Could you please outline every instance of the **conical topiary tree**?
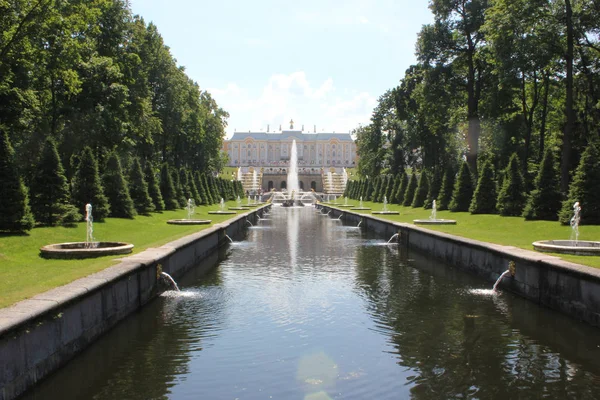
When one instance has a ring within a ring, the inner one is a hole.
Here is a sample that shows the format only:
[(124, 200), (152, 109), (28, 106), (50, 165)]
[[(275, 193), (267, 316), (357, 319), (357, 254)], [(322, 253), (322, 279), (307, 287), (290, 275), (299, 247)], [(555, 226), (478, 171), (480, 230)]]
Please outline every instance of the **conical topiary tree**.
[(146, 215), (155, 210), (155, 207), (148, 191), (148, 185), (146, 181), (138, 157), (133, 158), (131, 166), (129, 170), (129, 178), (128, 182), (129, 186), (129, 192), (135, 208), (139, 214)]
[(410, 206), (412, 203), (414, 196), (418, 183), (415, 169), (413, 169), (410, 179), (407, 186), (406, 185), (406, 190), (404, 193), (402, 205), (405, 206)]
[(525, 191), (525, 183), (521, 171), (520, 163), (517, 155), (515, 152), (511, 157), (508, 165), (505, 171), (505, 176), (502, 187), (498, 195), (496, 207), (500, 215), (505, 216), (521, 216), (526, 202)]
[(464, 211), (468, 211), (470, 205), (472, 200), (474, 190), (473, 187), (473, 178), (468, 164), (465, 160), (461, 166), (457, 180), (456, 180), (452, 194), (452, 199), (449, 206), (450, 211), (455, 212)]
[(441, 188), (442, 182), (442, 177), (440, 173), (440, 167), (436, 167), (434, 171), (432, 178), (430, 182), (429, 188), (426, 199), (423, 205), (424, 209), (432, 209), (433, 200), (437, 200)]
[(193, 172), (189, 171), (186, 171), (188, 183), (190, 190), (191, 198), (193, 198), (196, 205), (198, 205), (202, 204), (202, 199), (199, 192), (196, 184), (196, 180)]
[(215, 203), (219, 204), (222, 197), (220, 194), (220, 191), (218, 186), (216, 177), (215, 177), (212, 173), (207, 176), (211, 193), (214, 203)]
[(413, 208), (417, 207), (421, 207), (423, 206), (429, 191), (429, 180), (426, 172), (422, 170), (421, 176), (419, 180), (417, 188), (414, 194), (413, 200), (411, 205)]
[(600, 159), (598, 149), (595, 144), (589, 144), (583, 153), (570, 185), (568, 197), (563, 203), (559, 216), (561, 224), (568, 224), (573, 215), (573, 204), (578, 201), (581, 207), (580, 224), (585, 225), (591, 224), (596, 225), (600, 224)]
[(165, 210), (165, 203), (161, 192), (159, 183), (156, 176), (154, 169), (151, 163), (147, 161), (145, 171), (145, 176), (148, 187), (148, 193), (151, 197), (155, 212), (156, 211), (161, 211)]
[(382, 186), (382, 178), (381, 176), (377, 176), (374, 181), (374, 185), (373, 190), (371, 197), (373, 202), (379, 202), (380, 187)]
[(91, 148), (85, 147), (81, 154), (78, 167), (73, 179), (72, 188), (72, 199), (81, 214), (85, 216), (85, 207), (88, 203), (92, 205), (92, 214), (94, 221), (102, 221), (109, 215), (110, 209), (109, 203), (104, 191), (98, 170), (98, 165)]
[(452, 199), (452, 194), (454, 189), (455, 179), (455, 174), (454, 170), (452, 166), (448, 165), (444, 173), (440, 190), (436, 203), (437, 210), (448, 210)]
[(30, 209), (27, 190), (18, 173), (14, 160), (14, 151), (10, 143), (8, 136), (4, 131), (0, 130), (0, 217), (0, 231), (15, 232), (22, 232), (32, 229), (34, 225), (34, 219)]
[(365, 184), (365, 192), (363, 200), (367, 201), (371, 201), (372, 200), (372, 196), (371, 195), (373, 191), (374, 180), (372, 177), (371, 179), (367, 178)]
[(390, 203), (390, 200), (392, 196), (392, 193), (395, 182), (395, 180), (394, 176), (390, 174), (390, 175), (387, 176), (387, 182), (386, 189), (384, 195), (387, 199), (387, 202)]
[(523, 213), (523, 217), (528, 220), (547, 220), (554, 221), (558, 220), (558, 214), (561, 208), (561, 203), (562, 197), (560, 190), (559, 174), (555, 165), (555, 158), (551, 148), (547, 147), (540, 165), (538, 173), (534, 181), (534, 188), (529, 196)]
[(66, 224), (70, 224), (81, 220), (82, 215), (78, 213), (77, 208), (70, 203), (70, 188), (54, 140), (48, 137), (42, 151), (42, 155), (31, 183), (31, 207), (34, 214), (35, 218), (39, 223), (50, 226), (59, 223)]
[(178, 208), (185, 208), (187, 205), (187, 200), (184, 189), (182, 185), (178, 171), (176, 168), (171, 168), (170, 171), (174, 189), (175, 189), (175, 198), (178, 204)]
[(102, 176), (105, 194), (109, 200), (110, 208), (110, 216), (120, 218), (132, 218), (137, 214), (129, 192), (128, 186), (124, 178), (119, 158), (115, 152), (111, 152), (108, 157), (103, 176)]
[(204, 205), (208, 205), (209, 203), (204, 186), (203, 179), (201, 174), (199, 171), (195, 171), (193, 175), (198, 192), (200, 199), (200, 204)]
[(210, 179), (207, 175), (203, 174), (202, 176), (203, 180), (203, 185), (205, 189), (206, 194), (208, 203), (210, 205), (214, 204), (216, 202), (211, 185), (210, 184)]
[(469, 210), (473, 214), (496, 214), (496, 201), (497, 197), (496, 192), (496, 184), (494, 178), (494, 168), (492, 163), (490, 160), (486, 160), (482, 166), (478, 181)]
[(408, 176), (405, 171), (401, 171), (401, 177), (399, 185), (397, 190), (395, 196), (396, 201), (395, 204), (402, 205), (404, 198), (404, 194), (408, 185), (409, 180)]
[(191, 198), (192, 199), (194, 199), (192, 192), (188, 174), (186, 169), (182, 167), (182, 168), (179, 169), (179, 179), (184, 197), (186, 200), (186, 206), (187, 204), (187, 200)]
[(164, 163), (161, 168), (160, 191), (162, 195), (166, 210), (174, 210), (179, 208), (179, 202), (177, 198), (176, 190), (174, 186), (171, 173), (168, 164)]
[(390, 192), (390, 195), (388, 199), (388, 203), (392, 204), (396, 204), (396, 195), (401, 179), (401, 175), (399, 172), (394, 178), (392, 188)]

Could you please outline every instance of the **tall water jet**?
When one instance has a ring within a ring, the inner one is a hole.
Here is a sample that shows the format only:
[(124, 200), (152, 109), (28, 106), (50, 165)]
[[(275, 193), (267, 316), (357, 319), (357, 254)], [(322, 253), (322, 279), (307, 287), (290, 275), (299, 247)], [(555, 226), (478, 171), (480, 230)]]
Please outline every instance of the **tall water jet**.
[(290, 194), (293, 190), (295, 193), (299, 193), (298, 167), (297, 152), (297, 147), (295, 139), (292, 142), (290, 157), (290, 165), (287, 176), (287, 189)]
[(432, 211), (430, 216), (430, 220), (436, 221), (437, 219), (437, 207), (436, 200), (433, 200), (432, 203)]
[(571, 235), (570, 239), (575, 241), (575, 246), (577, 246), (578, 239), (579, 235), (579, 231), (578, 229), (580, 221), (581, 207), (579, 202), (575, 202), (573, 206), (574, 215), (573, 216), (570, 221), (570, 225), (572, 229)]
[(92, 205), (88, 203), (85, 207), (86, 213), (85, 219), (86, 223), (86, 237), (85, 246), (86, 248), (90, 248), (94, 246), (93, 229)]
[(432, 205), (432, 211), (429, 219), (419, 219), (413, 220), (413, 223), (420, 225), (455, 225), (457, 220), (443, 219), (437, 219), (437, 205), (436, 200), (433, 200)]
[(238, 181), (242, 181), (243, 177), (242, 171), (240, 166), (239, 168), (238, 166), (237, 173), (237, 179)]
[(376, 214), (394, 215), (398, 215), (400, 213), (397, 211), (392, 211), (388, 210), (387, 196), (384, 196), (383, 201), (383, 207), (382, 211), (374, 211), (371, 213)]
[(173, 278), (167, 273), (165, 272), (161, 272), (161, 276), (163, 276), (172, 286), (176, 291), (180, 291), (180, 290), (177, 284)]
[(502, 273), (493, 286), (493, 289), (491, 289), (495, 292), (496, 291), (499, 284), (505, 276), (509, 275), (511, 273), (510, 269)]
[(187, 219), (190, 220), (192, 219), (192, 215), (194, 214), (195, 210), (195, 205), (194, 200), (190, 198), (189, 200), (188, 198), (186, 210), (187, 210)]

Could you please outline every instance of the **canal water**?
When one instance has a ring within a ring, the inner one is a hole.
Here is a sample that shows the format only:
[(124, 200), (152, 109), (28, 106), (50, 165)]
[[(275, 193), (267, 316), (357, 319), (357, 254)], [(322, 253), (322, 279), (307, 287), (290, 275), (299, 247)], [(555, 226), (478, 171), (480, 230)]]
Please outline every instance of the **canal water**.
[(268, 220), (263, 220), (178, 282), (183, 292), (168, 292), (126, 320), (24, 397), (28, 399), (358, 399), (465, 399), (554, 398), (592, 399), (600, 396), (600, 335), (596, 329), (506, 293), (489, 294), (492, 285), (416, 253), (403, 251), (396, 245), (384, 245), (388, 238), (372, 236), (360, 229), (319, 214), (313, 207), (300, 208), (274, 208)]

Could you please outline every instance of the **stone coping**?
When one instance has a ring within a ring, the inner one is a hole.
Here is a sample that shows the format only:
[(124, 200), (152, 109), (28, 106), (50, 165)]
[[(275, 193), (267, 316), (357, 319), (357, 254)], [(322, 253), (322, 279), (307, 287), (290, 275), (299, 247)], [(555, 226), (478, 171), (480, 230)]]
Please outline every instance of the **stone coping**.
[[(225, 229), (240, 220), (246, 219), (249, 215), (258, 211), (258, 209), (245, 213), (239, 214), (231, 219), (165, 244), (157, 248), (148, 248), (136, 254), (119, 259), (119, 263), (64, 285), (60, 286), (0, 309), (0, 337), (10, 333), (46, 315), (58, 312), (67, 305), (77, 301), (88, 294), (97, 291), (114, 280), (131, 274), (173, 254), (180, 248), (186, 247), (199, 239)], [(270, 206), (270, 204), (260, 208), (261, 209)]]
[(482, 249), (506, 256), (507, 258), (514, 257), (518, 257), (526, 261), (537, 263), (574, 275), (589, 278), (600, 279), (600, 269), (595, 268), (567, 261), (555, 256), (541, 253), (531, 250), (524, 249), (513, 246), (502, 245), (454, 235), (434, 230), (408, 223), (395, 222), (382, 218), (367, 214), (353, 213), (347, 210), (342, 210), (338, 209), (338, 211), (348, 214), (353, 214), (359, 218), (370, 219), (410, 231), (416, 231), (450, 241), (462, 243), (469, 246)]

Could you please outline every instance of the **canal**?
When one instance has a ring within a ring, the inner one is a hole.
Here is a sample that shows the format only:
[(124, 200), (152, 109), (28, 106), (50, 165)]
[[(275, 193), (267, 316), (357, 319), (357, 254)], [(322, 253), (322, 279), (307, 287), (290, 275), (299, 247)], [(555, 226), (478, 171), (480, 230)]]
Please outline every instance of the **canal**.
[(334, 399), (563, 398), (594, 399), (600, 392), (600, 334), (591, 327), (507, 293), (490, 294), (491, 284), (418, 254), (385, 244), (388, 238), (378, 237), (315, 212), (315, 208), (274, 208), (268, 218), (260, 222), (180, 280), (181, 293), (169, 291), (101, 338), (98, 342), (24, 396), (28, 399)]

